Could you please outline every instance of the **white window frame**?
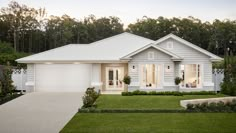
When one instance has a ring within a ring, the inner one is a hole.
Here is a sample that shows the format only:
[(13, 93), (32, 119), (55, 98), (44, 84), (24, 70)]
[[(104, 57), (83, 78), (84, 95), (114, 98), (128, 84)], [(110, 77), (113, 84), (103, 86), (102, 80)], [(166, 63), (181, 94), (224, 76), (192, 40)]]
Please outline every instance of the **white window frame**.
[(121, 74), (123, 78), (124, 76), (124, 67), (106, 67), (105, 69), (106, 73), (105, 71), (106, 76), (105, 74), (106, 84), (106, 90), (124, 90), (124, 83), (122, 83), (122, 87), (121, 88), (117, 87), (114, 81), (116, 80), (113, 80), (114, 87), (113, 85), (113, 87), (109, 87), (109, 69), (112, 69), (113, 71), (113, 75), (116, 75), (115, 71), (116, 69), (120, 69), (121, 70)]
[[(203, 70), (204, 66), (203, 65), (205, 64), (199, 63), (183, 63), (179, 64), (179, 77), (183, 78), (181, 76), (181, 65), (196, 65), (196, 66), (200, 65), (200, 81), (201, 81), (199, 85), (198, 84), (196, 88), (190, 88), (192, 87), (188, 88), (187, 88), (185, 84), (186, 84), (184, 80), (184, 87), (180, 86), (182, 85), (180, 83), (179, 86), (181, 89), (193, 89), (194, 90), (199, 89), (203, 87), (204, 73), (204, 68)], [(184, 68), (184, 76), (186, 79), (185, 66)], [(198, 71), (196, 69), (196, 73), (197, 83), (198, 81), (197, 75)]]
[[(163, 89), (164, 74), (164, 64), (154, 63), (141, 63), (143, 64), (139, 64), (139, 81), (140, 89)], [(154, 64), (155, 66), (156, 74), (155, 72), (156, 76), (156, 84), (158, 81), (158, 76), (157, 74), (158, 70), (158, 66), (160, 66), (160, 84), (155, 87), (156, 88), (152, 87), (147, 87), (142, 85), (143, 75), (142, 71), (143, 73), (142, 67), (143, 65), (147, 65), (148, 64)]]

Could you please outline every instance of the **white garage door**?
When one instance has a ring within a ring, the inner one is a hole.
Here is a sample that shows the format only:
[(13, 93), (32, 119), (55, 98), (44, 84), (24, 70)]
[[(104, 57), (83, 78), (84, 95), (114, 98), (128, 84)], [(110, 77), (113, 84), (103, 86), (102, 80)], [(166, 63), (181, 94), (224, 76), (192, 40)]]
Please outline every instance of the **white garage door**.
[(36, 78), (35, 80), (36, 84), (36, 91), (45, 92), (83, 92), (90, 86), (91, 80), (91, 69), (92, 65), (90, 64), (37, 64), (36, 67), (36, 74), (35, 72)]

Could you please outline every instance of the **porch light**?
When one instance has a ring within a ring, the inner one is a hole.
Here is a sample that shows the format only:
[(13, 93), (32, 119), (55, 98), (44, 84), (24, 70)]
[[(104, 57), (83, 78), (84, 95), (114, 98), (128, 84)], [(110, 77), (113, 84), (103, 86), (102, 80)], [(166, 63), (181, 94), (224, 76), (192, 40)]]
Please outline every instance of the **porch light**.
[(135, 69), (135, 66), (133, 64), (132, 68)]
[(170, 66), (168, 66), (168, 69), (170, 69)]

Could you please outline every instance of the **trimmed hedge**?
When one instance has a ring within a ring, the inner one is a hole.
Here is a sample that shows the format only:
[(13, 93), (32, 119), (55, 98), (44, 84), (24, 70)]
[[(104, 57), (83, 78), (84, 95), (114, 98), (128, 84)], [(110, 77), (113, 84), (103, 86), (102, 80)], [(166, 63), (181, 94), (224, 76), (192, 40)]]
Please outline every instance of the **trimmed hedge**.
[(191, 110), (185, 109), (187, 110), (183, 109), (98, 109), (94, 107), (90, 107), (92, 108), (82, 108), (78, 110), (78, 113), (215, 113), (224, 112), (231, 113), (235, 113), (236, 111), (230, 110)]
[(189, 111), (181, 109), (99, 109), (91, 107), (92, 108), (82, 108), (77, 111), (80, 113), (185, 113), (189, 112)]
[(148, 92), (144, 91), (136, 90), (132, 92), (122, 92), (122, 96), (126, 96), (139, 95), (172, 95), (176, 96), (191, 95), (216, 95), (216, 93), (212, 91), (208, 91), (192, 92), (182, 92), (172, 91), (160, 92), (152, 91)]
[(236, 112), (236, 100), (231, 101), (233, 102), (229, 102), (225, 103), (221, 101), (216, 103), (209, 103), (193, 104), (188, 104), (187, 107), (187, 111), (202, 112)]

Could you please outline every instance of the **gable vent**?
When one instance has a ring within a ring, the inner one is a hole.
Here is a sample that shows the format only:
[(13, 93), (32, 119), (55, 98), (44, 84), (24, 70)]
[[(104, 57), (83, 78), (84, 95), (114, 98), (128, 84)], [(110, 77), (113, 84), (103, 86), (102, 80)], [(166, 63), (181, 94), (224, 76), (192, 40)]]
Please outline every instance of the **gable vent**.
[(173, 41), (168, 41), (166, 47), (168, 49), (173, 49)]
[(152, 51), (148, 52), (148, 60), (154, 60), (154, 53), (155, 52)]

